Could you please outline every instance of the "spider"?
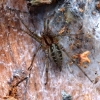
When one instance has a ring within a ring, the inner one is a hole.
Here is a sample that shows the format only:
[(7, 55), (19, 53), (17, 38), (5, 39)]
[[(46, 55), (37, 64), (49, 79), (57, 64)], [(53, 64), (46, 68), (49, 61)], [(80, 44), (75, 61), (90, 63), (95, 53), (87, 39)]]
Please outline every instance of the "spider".
[[(43, 31), (40, 38), (36, 33), (33, 32), (26, 26), (21, 18), (19, 18), (24, 25), (27, 29), (29, 32), (26, 32), (25, 30), (25, 32), (38, 42), (40, 43), (40, 46), (37, 50), (37, 52), (41, 49), (45, 52), (46, 56), (45, 54), (46, 58), (50, 59), (50, 61), (52, 61), (55, 67), (58, 68), (59, 68), (60, 72), (62, 69), (62, 65), (63, 57), (62, 52), (64, 52), (71, 62), (72, 62), (77, 66), (80, 68), (80, 69), (88, 79), (92, 82), (92, 81), (88, 76), (72, 58), (68, 52), (64, 49), (62, 45), (58, 43), (59, 39), (58, 41), (58, 37), (64, 36), (66, 35), (62, 35), (56, 34), (58, 35), (54, 35), (50, 34), (53, 32), (49, 29), (48, 24), (49, 26), (49, 20), (51, 19), (45, 19), (44, 22), (44, 33)], [(46, 85), (48, 81), (48, 66), (50, 65), (46, 64), (46, 79), (47, 77), (45, 84)], [(30, 70), (32, 69), (32, 65), (35, 57), (37, 53), (35, 53), (32, 59), (32, 61), (30, 67), (27, 69)], [(69, 69), (71, 73), (72, 72), (71, 69)]]
[[(37, 52), (41, 49), (45, 52), (46, 59), (47, 57), (51, 62), (52, 60), (53, 65), (61, 71), (62, 69), (62, 63), (63, 57), (62, 52), (65, 52), (68, 56), (68, 54), (64, 48), (63, 47), (63, 46), (58, 43), (58, 37), (62, 35), (57, 34), (59, 35), (54, 35), (50, 34), (52, 33), (48, 26), (49, 24), (49, 19), (45, 19), (44, 22), (44, 30), (41, 34), (41, 37), (40, 37), (29, 29), (25, 24), (21, 18), (19, 18), (24, 25), (27, 29), (29, 32), (26, 32), (25, 30), (25, 32), (38, 42), (40, 43), (40, 45), (38, 49), (37, 48)], [(37, 53), (36, 53), (35, 53), (32, 59), (32, 61), (30, 67), (27, 69), (30, 70), (32, 69), (32, 65), (35, 57)], [(46, 64), (46, 75), (48, 81), (48, 64)], [(47, 80), (46, 83), (44, 84), (47, 84)]]

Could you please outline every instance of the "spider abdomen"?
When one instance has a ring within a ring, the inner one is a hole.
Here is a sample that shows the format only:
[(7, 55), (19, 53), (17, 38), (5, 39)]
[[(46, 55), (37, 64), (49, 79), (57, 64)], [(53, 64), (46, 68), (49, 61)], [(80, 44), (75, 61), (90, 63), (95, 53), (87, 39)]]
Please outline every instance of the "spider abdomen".
[(58, 45), (56, 44), (51, 44), (49, 51), (52, 59), (53, 60), (57, 67), (59, 67), (60, 71), (61, 70), (62, 62), (62, 53)]

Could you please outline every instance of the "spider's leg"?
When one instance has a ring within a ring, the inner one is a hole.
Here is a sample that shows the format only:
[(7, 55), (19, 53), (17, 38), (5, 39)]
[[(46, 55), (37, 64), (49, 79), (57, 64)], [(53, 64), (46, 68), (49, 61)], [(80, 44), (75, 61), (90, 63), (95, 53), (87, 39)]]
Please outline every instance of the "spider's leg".
[(20, 17), (19, 15), (18, 17), (22, 23), (29, 32), (26, 33), (31, 36), (33, 38), (38, 42), (41, 43), (41, 39), (36, 33), (31, 31), (28, 27)]
[(30, 76), (33, 65), (34, 60), (38, 52), (41, 48), (41, 45), (37, 50), (37, 52), (33, 55), (31, 63), (29, 67), (28, 68), (29, 73), (28, 76), (26, 83), (26, 94), (27, 92), (27, 85), (29, 81)]
[(26, 80), (26, 84), (27, 82), (28, 77), (26, 77), (17, 82), (15, 86), (17, 86), (25, 80)]
[(46, 29), (48, 28), (47, 24), (48, 26), (47, 21), (45, 17), (44, 22), (44, 32), (45, 32), (49, 31)]
[(29, 67), (28, 68), (29, 71), (31, 71), (34, 60), (34, 59), (36, 56), (36, 55), (41, 48), (41, 46), (35, 51), (37, 52), (33, 55), (31, 63)]
[(59, 46), (62, 50), (68, 57), (71, 61), (72, 62), (79, 68), (90, 81), (91, 82), (93, 83), (93, 79), (92, 81), (90, 78), (82, 69), (71, 57), (71, 55), (69, 55), (69, 53), (64, 49), (62, 45), (59, 45)]
[[(24, 22), (20, 16), (23, 16), (21, 15), (20, 14), (19, 10), (8, 8), (6, 9), (16, 13), (18, 18), (23, 25), (24, 25), (27, 30), (26, 32), (25, 30), (20, 28), (20, 30), (24, 31), (26, 33), (38, 42), (41, 43), (41, 39), (36, 33), (31, 31), (30, 29)], [(14, 28), (16, 27), (11, 27)], [(28, 31), (28, 32), (27, 33), (27, 31)]]
[[(78, 35), (82, 35), (79, 33), (82, 32), (82, 25), (75, 34), (70, 34), (70, 31), (68, 31), (67, 26), (63, 26), (66, 28), (64, 30), (62, 29), (64, 28), (60, 29), (64, 31), (62, 34), (57, 33), (59, 34), (54, 35), (54, 38), (60, 38), (66, 36), (70, 37), (69, 38), (74, 36), (75, 37), (78, 33)], [(67, 29), (67, 30), (66, 31), (66, 29)], [(64, 33), (64, 34), (63, 35), (63, 33)]]
[(46, 75), (46, 78), (45, 85), (47, 85), (48, 79), (48, 69), (49, 65), (47, 59), (46, 60), (46, 73), (45, 71)]
[(48, 61), (49, 59), (49, 55), (47, 51), (46, 52), (46, 56), (45, 54), (46, 58), (46, 67), (45, 74), (46, 76), (45, 85), (47, 85), (48, 79), (48, 69), (49, 65)]

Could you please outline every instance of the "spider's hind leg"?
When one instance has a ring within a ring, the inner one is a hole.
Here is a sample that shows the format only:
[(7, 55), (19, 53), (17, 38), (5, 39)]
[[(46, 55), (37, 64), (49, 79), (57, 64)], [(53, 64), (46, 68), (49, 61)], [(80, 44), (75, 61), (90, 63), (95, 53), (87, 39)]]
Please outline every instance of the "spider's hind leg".
[(89, 81), (93, 83), (93, 82), (90, 78), (83, 70), (71, 57), (71, 55), (69, 55), (69, 53), (64, 49), (62, 45), (59, 45), (63, 52), (65, 53), (72, 63), (73, 63), (83, 72), (81, 73), (85, 73), (84, 74), (89, 80)]

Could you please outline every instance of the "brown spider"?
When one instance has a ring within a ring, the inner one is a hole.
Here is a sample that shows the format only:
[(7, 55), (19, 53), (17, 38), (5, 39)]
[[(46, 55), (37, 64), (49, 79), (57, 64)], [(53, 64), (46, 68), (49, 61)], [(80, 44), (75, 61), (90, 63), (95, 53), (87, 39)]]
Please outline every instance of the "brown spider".
[[(40, 38), (37, 34), (36, 34), (32, 32), (31, 31), (24, 23), (22, 19), (20, 18), (19, 18), (24, 25), (27, 29), (29, 32), (27, 32), (23, 30), (25, 32), (38, 42), (40, 43), (40, 46), (37, 50), (37, 52), (41, 49), (43, 49), (44, 52), (45, 50), (46, 55), (45, 53), (46, 58), (50, 58), (50, 59), (53, 63), (56, 68), (59, 68), (60, 72), (62, 68), (62, 62), (63, 58), (62, 55), (62, 51), (64, 51), (68, 56), (68, 54), (64, 48), (59, 44), (58, 43), (58, 37), (62, 35), (51, 35), (51, 32), (48, 27), (49, 21), (49, 20), (46, 21), (45, 19), (44, 24), (44, 33), (43, 31)], [(32, 69), (32, 65), (35, 57), (37, 53), (36, 53), (35, 53), (32, 59), (32, 61), (30, 67), (27, 69), (30, 70)], [(46, 64), (46, 75), (48, 75), (48, 64)], [(44, 84), (47, 84), (47, 80), (46, 83)], [(47, 77), (48, 79), (48, 76)]]

